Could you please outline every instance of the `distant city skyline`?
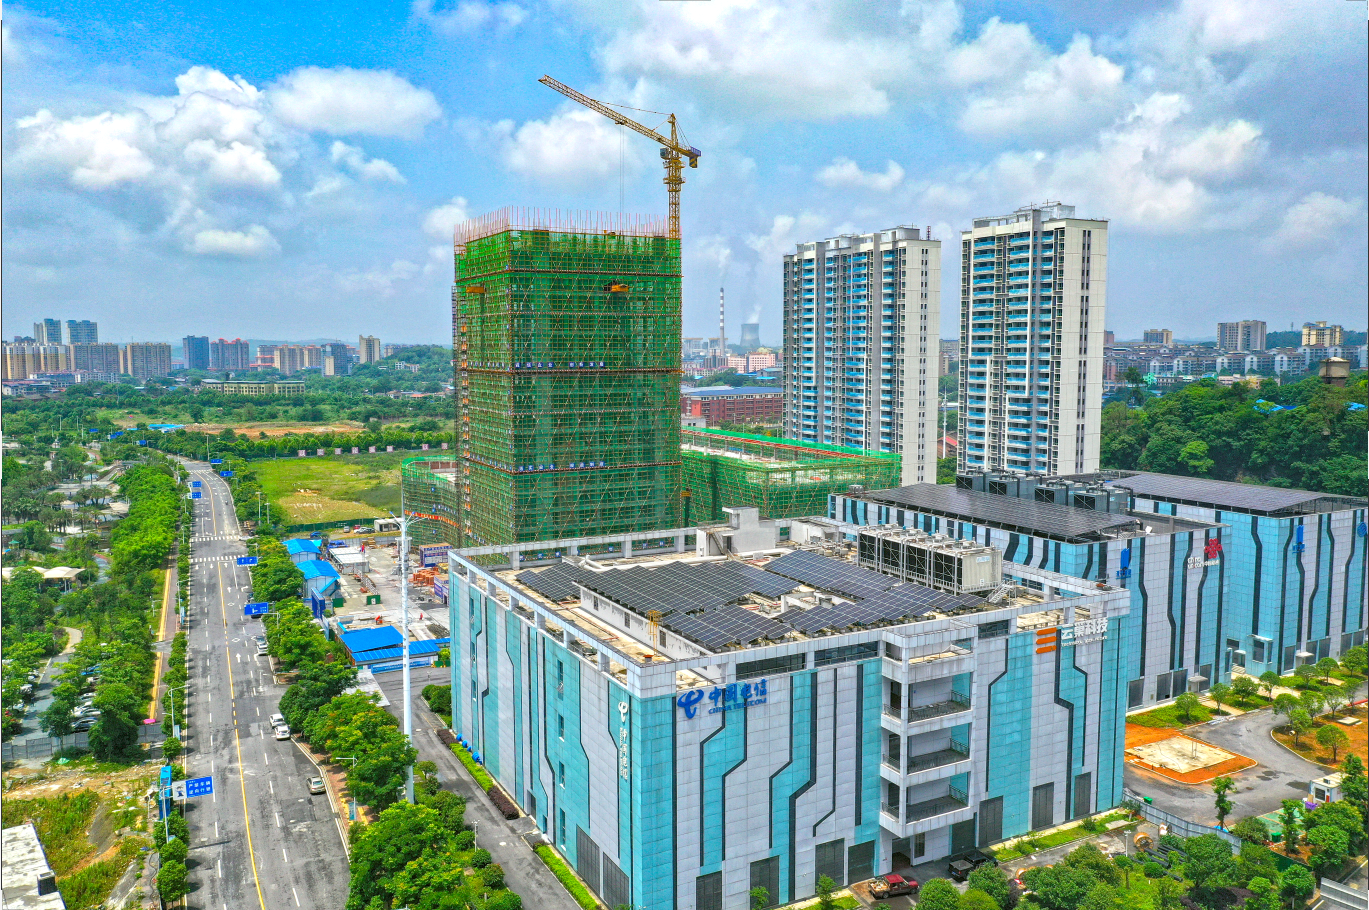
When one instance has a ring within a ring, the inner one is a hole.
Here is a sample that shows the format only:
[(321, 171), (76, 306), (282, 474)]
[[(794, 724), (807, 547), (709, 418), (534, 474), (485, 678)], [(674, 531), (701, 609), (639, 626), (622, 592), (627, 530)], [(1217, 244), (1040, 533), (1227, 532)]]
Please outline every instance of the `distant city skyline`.
[[(547, 72), (592, 96), (633, 107), (672, 112), (702, 156), (682, 192), (684, 334), (714, 335), (717, 287), (727, 287), (729, 338), (758, 318), (766, 340), (779, 337), (781, 256), (800, 240), (911, 224), (952, 240), (978, 216), (1037, 200), (1070, 199), (1082, 217), (1109, 219), (1111, 328), (1124, 338), (1161, 323), (1181, 338), (1212, 337), (1217, 321), (1261, 318), (1280, 330), (1289, 311), (1347, 324), (1360, 320), (1366, 295), (1366, 71), (1362, 17), (1353, 3), (1003, 4), (949, 0), (804, 9), (784, 0), (676, 4), (631, 0), (611, 16), (596, 4), (396, 2), (347, 7), (322, 20), (306, 7), (251, 5), (231, 15), (173, 1), (146, 9), (78, 0), (59, 7), (5, 9), (5, 336), (46, 316), (82, 313), (119, 341), (235, 332), (288, 337), (305, 313), (323, 313), (342, 339), (386, 325), (402, 338), (443, 338), (449, 319), (453, 224), (507, 205), (664, 213), (665, 195), (653, 145), (536, 83)], [(957, 306), (959, 287), (948, 270), (941, 290), (945, 313)], [(157, 40), (129, 41), (130, 28)]]

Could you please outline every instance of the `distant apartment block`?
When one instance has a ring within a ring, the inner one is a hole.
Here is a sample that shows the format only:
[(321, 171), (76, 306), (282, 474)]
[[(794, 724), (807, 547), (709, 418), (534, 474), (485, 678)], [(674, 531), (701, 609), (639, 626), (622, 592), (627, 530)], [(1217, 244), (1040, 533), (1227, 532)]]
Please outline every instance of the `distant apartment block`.
[[(308, 367), (309, 352), (304, 345), (276, 345), (272, 354), (275, 369), (285, 375), (292, 375)], [(315, 346), (315, 351), (319, 350)]]
[(1325, 321), (1305, 323), (1302, 328), (1302, 346), (1336, 346), (1344, 344), (1344, 328), (1339, 325), (1330, 325)]
[(345, 343), (335, 342), (322, 345), (322, 373), (326, 376), (335, 376), (346, 375), (351, 372), (352, 355), (351, 350)]
[(71, 349), (68, 345), (27, 343), (5, 343), (0, 354), (0, 379), (8, 381), (23, 381), (41, 373), (65, 372), (71, 370)]
[(98, 343), (98, 326), (96, 322), (88, 320), (67, 320), (67, 344), (91, 344)]
[(210, 369), (221, 371), (236, 371), (248, 369), (251, 362), (249, 342), (240, 339), (228, 340), (221, 338), (210, 344)]
[(725, 423), (747, 423), (777, 421), (784, 415), (784, 397), (782, 389), (769, 387), (721, 387), (683, 390), (681, 404), (682, 415), (705, 418), (707, 427), (717, 427)]
[(71, 366), (72, 370), (116, 376), (121, 372), (121, 365), (119, 344), (111, 343), (80, 343), (71, 345)]
[(937, 344), (939, 340), (941, 243), (924, 237), (920, 228), (902, 226), (867, 234), (847, 234), (825, 240), (798, 244), (796, 252), (785, 255), (783, 266), (784, 393), (785, 397), (784, 436), (796, 440), (902, 454), (903, 483), (936, 481)]
[(120, 372), (140, 380), (168, 375), (171, 370), (171, 346), (166, 343), (142, 343), (132, 342), (121, 348), (120, 355), (121, 361)]
[(1173, 345), (1173, 332), (1168, 329), (1150, 329), (1143, 332), (1143, 343), (1167, 346)]
[(62, 325), (60, 320), (48, 318), (34, 323), (33, 337), (36, 344), (63, 344)]
[(383, 354), (381, 344), (378, 337), (361, 335), (358, 342), (359, 362), (363, 364), (376, 362), (382, 359)]
[(975, 219), (973, 229), (962, 232), (962, 272), (959, 387), (962, 437), (957, 456), (958, 470), (980, 469), (1067, 473), (1097, 470), (1099, 464), (1107, 262), (1107, 221), (1076, 218), (1074, 206), (1047, 203), (1025, 206), (1008, 215)]
[(1256, 352), (1265, 350), (1267, 329), (1266, 322), (1259, 320), (1244, 320), (1236, 322), (1219, 322), (1218, 327), (1218, 350), (1229, 352)]
[(1104, 330), (1104, 344), (1109, 346), (1116, 343), (1116, 339), (1115, 332), (1108, 330)]
[(282, 395), (300, 395), (305, 393), (306, 389), (305, 383), (301, 381), (258, 382), (244, 381), (229, 381), (227, 382), (207, 382), (203, 384), (206, 388), (216, 389), (226, 394), (249, 396)]
[(182, 338), (183, 358), (186, 370), (208, 370), (210, 366), (211, 355), (210, 350), (210, 339), (206, 336), (186, 336)]
[(682, 359), (687, 360), (700, 358), (708, 355), (713, 347), (712, 340), (708, 338), (694, 337), (684, 337), (682, 341)]

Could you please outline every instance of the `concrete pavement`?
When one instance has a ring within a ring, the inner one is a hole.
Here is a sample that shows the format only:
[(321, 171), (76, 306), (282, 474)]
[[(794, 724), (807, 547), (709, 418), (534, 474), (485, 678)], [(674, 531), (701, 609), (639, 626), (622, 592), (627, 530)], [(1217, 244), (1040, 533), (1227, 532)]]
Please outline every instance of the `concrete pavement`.
[(252, 635), (262, 633), (261, 622), (243, 618), (243, 605), (252, 600), (249, 569), (235, 565), (237, 556), (246, 555), (226, 482), (207, 464), (190, 462), (192, 477), (202, 482), (203, 498), (196, 501), (192, 546), (189, 642), (188, 725), (187, 777), (213, 776), (215, 795), (190, 801), (186, 813), (191, 835), (189, 907), (204, 910), (295, 907), (334, 910), (345, 905), (349, 876), (341, 829), (328, 797), (308, 795), (307, 778), (318, 773), (294, 742), (274, 740), (268, 721), (285, 689), (274, 684), (267, 657), (257, 657)]
[[(466, 822), (477, 826), (478, 845), (490, 851), (494, 860), (504, 868), (508, 888), (522, 896), (524, 907), (540, 910), (580, 910), (577, 904), (521, 836), (534, 828), (532, 820), (524, 816), (510, 823), (497, 813), (481, 789), (452, 751), (437, 738), (437, 731), (444, 728), (442, 721), (432, 713), (419, 694), (424, 686), (433, 683), (446, 686), (450, 681), (448, 668), (423, 668), (411, 671), (413, 696), (413, 743), (421, 759), (436, 762), (443, 787), (467, 799)], [(403, 724), (403, 689), (401, 672), (386, 672), (375, 677), (391, 704), (387, 709)]]

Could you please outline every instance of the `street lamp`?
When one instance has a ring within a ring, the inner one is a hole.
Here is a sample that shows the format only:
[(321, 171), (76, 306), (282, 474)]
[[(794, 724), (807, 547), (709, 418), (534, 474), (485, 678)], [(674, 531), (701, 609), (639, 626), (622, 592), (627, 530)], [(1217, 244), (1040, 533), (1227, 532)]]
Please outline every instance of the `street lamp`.
[(167, 694), (171, 702), (170, 717), (172, 721), (173, 731), (177, 726), (173, 692), (188, 688), (189, 683), (181, 686), (167, 689)]

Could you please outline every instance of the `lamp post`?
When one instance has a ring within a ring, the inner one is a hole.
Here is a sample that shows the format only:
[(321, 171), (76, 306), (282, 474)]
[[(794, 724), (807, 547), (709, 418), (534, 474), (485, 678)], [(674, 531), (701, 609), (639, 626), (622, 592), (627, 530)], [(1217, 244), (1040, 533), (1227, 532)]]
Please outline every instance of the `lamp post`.
[[(402, 666), (404, 701), (404, 718), (403, 729), (407, 740), (412, 746), (412, 718), (411, 675), (408, 626), (409, 616), (407, 560), (408, 554), (407, 513), (404, 508), (402, 485), (401, 487), (401, 515), (400, 519), (401, 535), (399, 559), (400, 575), (402, 622)], [(405, 796), (410, 805), (415, 803), (414, 776), (413, 764), (406, 767)]]
[[(356, 821), (356, 802), (355, 798), (349, 797), (349, 812), (350, 816), (349, 821)], [(352, 761), (354, 770), (358, 759), (354, 757), (335, 757), (339, 761)]]
[(173, 692), (188, 688), (189, 682), (181, 686), (167, 689), (167, 695), (171, 703), (170, 716), (173, 727), (173, 732), (177, 727)]

